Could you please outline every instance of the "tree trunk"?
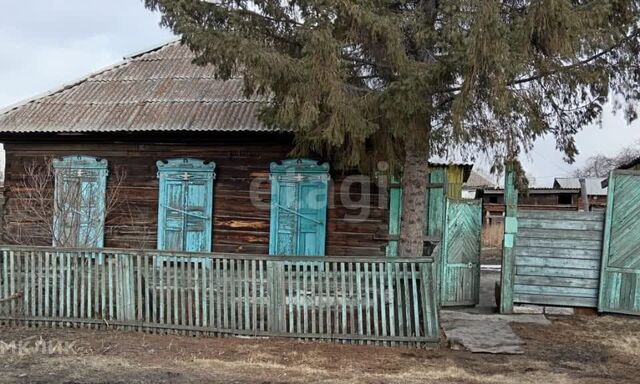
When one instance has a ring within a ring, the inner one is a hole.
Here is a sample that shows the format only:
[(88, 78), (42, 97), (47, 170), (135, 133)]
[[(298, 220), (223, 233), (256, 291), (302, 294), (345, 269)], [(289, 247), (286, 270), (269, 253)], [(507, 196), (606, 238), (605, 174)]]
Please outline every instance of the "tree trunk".
[(428, 150), (421, 150), (416, 143), (408, 143), (406, 146), (406, 156), (403, 168), (402, 181), (402, 205), (399, 250), (400, 257), (418, 257), (423, 256), (423, 241), (426, 213), (426, 206), (425, 197), (427, 184), (428, 166)]

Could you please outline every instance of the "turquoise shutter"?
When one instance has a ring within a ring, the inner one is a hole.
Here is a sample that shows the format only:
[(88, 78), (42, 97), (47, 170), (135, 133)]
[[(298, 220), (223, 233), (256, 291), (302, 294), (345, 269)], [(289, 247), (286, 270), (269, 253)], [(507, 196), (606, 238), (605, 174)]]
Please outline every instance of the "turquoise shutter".
[[(435, 168), (429, 173), (428, 180), (429, 186), (425, 192), (425, 201), (426, 207), (425, 226), (424, 230), (426, 236), (442, 236), (444, 222), (446, 198), (446, 170)], [(395, 178), (392, 178), (389, 193), (389, 222), (388, 226), (390, 239), (386, 248), (386, 256), (393, 257), (397, 256), (401, 223), (402, 201), (402, 191), (401, 182)]]
[(315, 180), (311, 181), (303, 182), (298, 185), (299, 195), (297, 245), (297, 255), (320, 256), (325, 255), (326, 223), (327, 191), (327, 180)]
[(295, 212), (298, 204), (298, 189), (295, 182), (289, 182), (282, 180), (274, 180), (272, 188), (271, 215), (271, 225), (270, 254), (275, 255), (293, 255), (297, 254), (297, 243), (296, 235), (297, 227), (297, 220)]
[(215, 163), (189, 158), (183, 158), (157, 162), (158, 170), (158, 176), (160, 180), (159, 201), (158, 232), (157, 247), (161, 250), (199, 252), (210, 252), (212, 248), (213, 181), (215, 177)]
[(287, 160), (279, 164), (271, 163), (272, 196), (271, 201), (270, 254), (275, 255), (290, 255), (321, 256), (325, 254), (327, 205), (329, 169), (327, 164), (322, 164), (309, 160)]
[(105, 209), (107, 168), (108, 164), (106, 160), (85, 156), (70, 156), (54, 160), (53, 165), (55, 176), (53, 232), (53, 245), (63, 247), (78, 247), (101, 248), (104, 244)]

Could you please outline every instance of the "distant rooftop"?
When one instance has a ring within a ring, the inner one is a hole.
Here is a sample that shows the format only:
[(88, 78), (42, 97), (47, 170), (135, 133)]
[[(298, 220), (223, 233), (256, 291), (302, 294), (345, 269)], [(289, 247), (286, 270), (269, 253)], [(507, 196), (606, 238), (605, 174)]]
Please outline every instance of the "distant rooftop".
[[(601, 184), (601, 178), (586, 178), (585, 180), (587, 192), (587, 195), (592, 196), (607, 196), (607, 191), (606, 187), (603, 188)], [(580, 178), (556, 178), (554, 181), (554, 188), (565, 188), (580, 189)]]

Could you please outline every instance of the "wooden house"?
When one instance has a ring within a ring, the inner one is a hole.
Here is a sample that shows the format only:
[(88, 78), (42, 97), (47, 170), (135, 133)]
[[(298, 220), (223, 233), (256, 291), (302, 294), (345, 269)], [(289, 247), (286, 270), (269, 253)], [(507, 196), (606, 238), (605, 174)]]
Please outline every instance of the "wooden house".
[[(258, 119), (259, 110), (270, 100), (262, 96), (243, 97), (241, 78), (224, 81), (215, 78), (213, 68), (193, 65), (194, 55), (184, 46), (174, 42), (127, 58), (123, 62), (42, 96), (7, 109), (0, 114), (0, 139), (6, 150), (6, 202), (3, 217), (4, 243), (16, 244), (150, 249), (258, 254), (384, 256), (390, 240), (390, 207), (398, 203), (399, 194), (389, 193), (390, 186), (382, 182), (354, 183), (349, 180), (350, 173), (339, 172), (321, 158), (291, 160), (292, 134), (264, 126)], [(433, 166), (448, 175), (449, 197), (457, 198), (472, 166), (466, 163), (452, 164), (437, 158)], [(46, 185), (55, 185), (50, 199), (37, 188)]]
[[(585, 178), (584, 180), (587, 199), (589, 206), (589, 210), (603, 210), (606, 208), (607, 198), (607, 188), (602, 186), (600, 178)], [(580, 178), (574, 178), (555, 178), (553, 188), (573, 189), (577, 188), (581, 190), (577, 204), (578, 209), (583, 209), (583, 199)]]
[[(580, 188), (530, 188), (524, 193), (520, 193), (518, 197), (518, 207), (524, 209), (556, 210), (559, 211), (574, 211), (578, 210), (580, 192)], [(503, 222), (505, 215), (505, 193), (504, 189), (498, 188), (480, 190), (478, 196), (483, 200), (483, 210), (484, 224), (489, 225)]]

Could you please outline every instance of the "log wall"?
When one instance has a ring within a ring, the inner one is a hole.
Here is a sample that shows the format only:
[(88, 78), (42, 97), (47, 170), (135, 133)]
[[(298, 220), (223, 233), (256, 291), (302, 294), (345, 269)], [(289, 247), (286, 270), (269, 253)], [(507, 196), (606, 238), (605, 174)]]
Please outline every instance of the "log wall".
[[(186, 133), (154, 133), (129, 135), (52, 135), (6, 136), (0, 138), (5, 143), (6, 157), (6, 205), (3, 220), (5, 224), (4, 243), (15, 244), (13, 233), (29, 234), (29, 245), (51, 245), (51, 239), (40, 227), (19, 212), (17, 200), (24, 196), (20, 189), (25, 176), (25, 166), (35, 161), (43, 162), (46, 158), (80, 154), (108, 159), (111, 174), (117, 169), (122, 169), (126, 174), (121, 192), (123, 204), (108, 216), (105, 231), (105, 247), (154, 249), (156, 245), (158, 205), (158, 185), (156, 161), (169, 158), (190, 157), (213, 161), (217, 164), (214, 199), (213, 252), (268, 254), (270, 204), (269, 163), (286, 159), (292, 147), (290, 137), (280, 135), (245, 133), (222, 134)], [(369, 193), (355, 184), (348, 193), (341, 193), (344, 175), (332, 169), (327, 226), (327, 255), (358, 255), (383, 256), (388, 236), (388, 210), (385, 195), (380, 195), (374, 184)], [(261, 179), (259, 198), (264, 203), (262, 207), (253, 206), (250, 197), (250, 185)], [(344, 208), (343, 200), (362, 201), (366, 196), (371, 202), (355, 209)], [(370, 209), (364, 220), (353, 220), (346, 216), (359, 214), (359, 208)]]

